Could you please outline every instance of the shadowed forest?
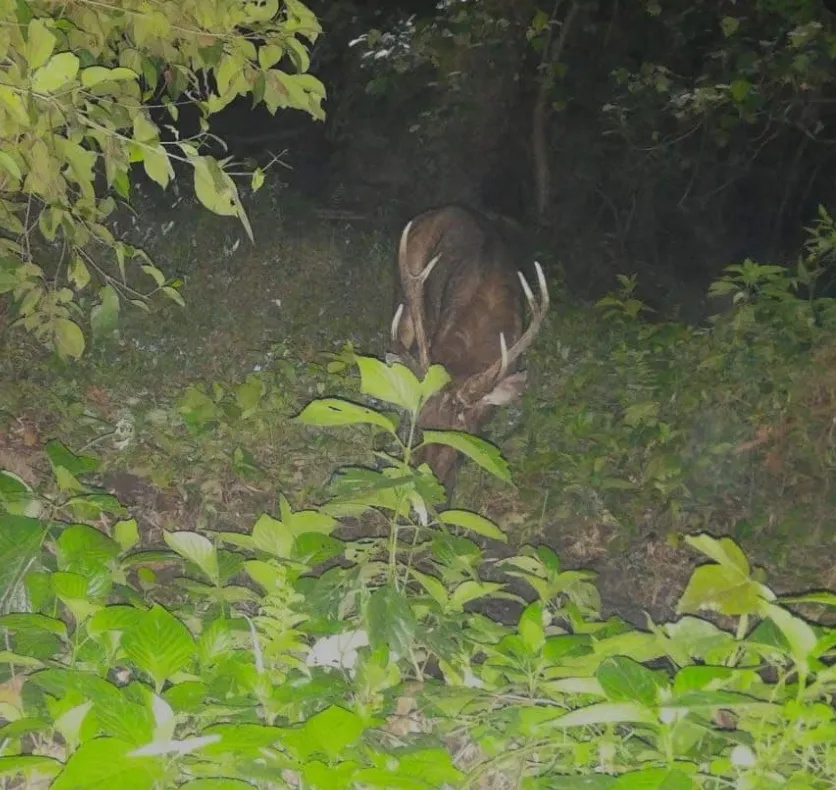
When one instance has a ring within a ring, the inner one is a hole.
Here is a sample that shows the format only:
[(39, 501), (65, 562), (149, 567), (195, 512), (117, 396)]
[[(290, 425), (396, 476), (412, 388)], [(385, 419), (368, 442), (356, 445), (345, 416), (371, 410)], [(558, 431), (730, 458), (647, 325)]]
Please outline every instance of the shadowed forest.
[[(0, 559), (0, 787), (243, 790), (250, 788), (830, 788), (836, 780), (836, 635), (836, 131), (836, 12), (820, 0), (734, 0), (706, 3), (606, 0), (406, 0), (391, 2), (212, 1), (21, 2), (0, 12), (0, 249)], [(526, 390), (471, 436), (435, 436), (418, 419), (446, 376), (390, 363), (401, 232), (422, 211), (455, 204), (513, 228), (514, 261), (541, 264), (552, 303), (523, 360)], [(460, 453), (455, 488), (446, 491), (420, 453), (435, 441)]]

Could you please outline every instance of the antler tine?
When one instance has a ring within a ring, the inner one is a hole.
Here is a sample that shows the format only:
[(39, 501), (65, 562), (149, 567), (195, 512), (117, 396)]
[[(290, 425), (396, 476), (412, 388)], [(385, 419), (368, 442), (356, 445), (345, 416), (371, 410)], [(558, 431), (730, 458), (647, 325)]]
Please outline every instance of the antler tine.
[(399, 303), (391, 323), (390, 332), (390, 337), (393, 344), (397, 339), (398, 329), (404, 310), (404, 303)]
[[(405, 291), (407, 304), (412, 320), (421, 371), (425, 374), (430, 365), (429, 346), (426, 335), (424, 315), (423, 292), (424, 284), (439, 261), (440, 256), (436, 255), (417, 275), (413, 274), (409, 267), (407, 242), (409, 232), (412, 226), (412, 220), (405, 227), (402, 233), (399, 249), (399, 267), (401, 275), (401, 280)], [(402, 310), (399, 309), (393, 321), (392, 332), (397, 328), (395, 320), (400, 321)]]
[(500, 334), (501, 358), (483, 372), (471, 377), (462, 388), (462, 393), (466, 393), (468, 399), (484, 394), (503, 378), (511, 365), (531, 344), (539, 331), (550, 304), (549, 294), (544, 274), (538, 261), (534, 263), (540, 294), (540, 304), (537, 303), (531, 288), (524, 275), (518, 271), (518, 276), (532, 314), (531, 323), (511, 348), (507, 349), (504, 334)]

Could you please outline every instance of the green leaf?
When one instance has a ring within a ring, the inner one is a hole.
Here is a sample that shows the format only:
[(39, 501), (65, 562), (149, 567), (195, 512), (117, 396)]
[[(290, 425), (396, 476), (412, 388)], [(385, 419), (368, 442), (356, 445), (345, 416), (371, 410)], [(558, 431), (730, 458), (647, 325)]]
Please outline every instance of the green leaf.
[(416, 621), (408, 602), (403, 593), (391, 586), (384, 586), (373, 592), (369, 600), (366, 611), (367, 630), (370, 644), (373, 650), (385, 646), (400, 656), (405, 656), (409, 654), (416, 628)]
[(237, 190), (231, 178), (214, 158), (206, 156), (197, 156), (190, 159), (194, 169), (194, 183), (195, 193), (200, 202), (212, 212), (222, 216), (234, 216), (239, 214), (239, 202)]
[(652, 710), (633, 703), (599, 703), (576, 709), (552, 721), (551, 726), (561, 728), (602, 724), (637, 723), (642, 724), (656, 724), (656, 718)]
[(596, 676), (606, 696), (613, 702), (633, 701), (649, 707), (659, 704), (661, 690), (667, 687), (665, 680), (656, 673), (630, 658), (623, 656), (616, 656), (604, 660), (598, 668)]
[(169, 158), (162, 144), (157, 143), (155, 144), (146, 144), (143, 148), (143, 165), (147, 175), (164, 189), (175, 174)]
[(778, 627), (789, 645), (793, 658), (798, 666), (805, 672), (807, 661), (815, 648), (818, 640), (815, 632), (811, 626), (803, 620), (782, 607), (766, 602), (763, 607), (763, 614), (771, 619)]
[(149, 611), (144, 613), (135, 625), (124, 633), (121, 644), (129, 660), (141, 669), (151, 675), (158, 687), (167, 679), (183, 668), (192, 660), (195, 650), (194, 640), (186, 627), (163, 607), (155, 604)]
[(303, 424), (319, 426), (337, 426), (359, 424), (373, 424), (391, 433), (396, 433), (396, 428), (393, 422), (386, 416), (372, 409), (345, 400), (333, 398), (315, 400), (308, 404), (295, 419)]
[(86, 265), (80, 256), (74, 256), (72, 259), (68, 268), (68, 278), (76, 290), (83, 290), (90, 281), (90, 274)]
[(293, 548), (294, 536), (284, 523), (266, 514), (262, 514), (254, 525), (252, 533), (252, 543), (254, 548), (281, 559), (289, 559)]
[(185, 307), (186, 303), (183, 297), (180, 293), (178, 289), (171, 286), (163, 286), (160, 290), (162, 294), (179, 306), (181, 307)]
[(133, 70), (123, 67), (109, 68), (101, 66), (91, 66), (81, 71), (81, 85), (88, 88), (105, 81), (115, 81), (138, 80), (138, 75)]
[[(0, 756), (0, 777), (9, 778), (20, 776), (33, 780), (33, 785), (42, 783), (44, 779), (58, 774), (63, 766), (58, 760), (44, 756), (30, 755), (16, 755), (14, 756)], [(53, 784), (49, 786), (53, 788), (57, 785)], [(9, 786), (17, 786), (13, 783)]]
[(120, 553), (118, 544), (99, 530), (84, 524), (76, 524), (68, 527), (62, 532), (57, 541), (59, 569), (90, 577), (103, 572), (109, 573), (110, 562)]
[(307, 721), (302, 729), (307, 756), (317, 752), (325, 754), (334, 759), (340, 757), (346, 748), (357, 742), (361, 737), (366, 728), (364, 720), (354, 712), (333, 705), (314, 715)]
[(761, 613), (763, 604), (769, 599), (763, 594), (768, 588), (727, 566), (708, 565), (696, 568), (691, 577), (677, 607), (678, 613), (694, 613), (704, 609), (730, 616)]
[(502, 457), (501, 452), (495, 445), (483, 439), (463, 432), (448, 430), (423, 430), (423, 444), (442, 444), (452, 447), (470, 458), (484, 469), (505, 482), (511, 483), (510, 471), (507, 461)]
[(451, 378), (449, 374), (442, 365), (435, 364), (430, 367), (421, 383), (421, 396), (424, 403), (428, 401), (432, 396), (444, 389), (451, 380)]
[(129, 755), (136, 748), (133, 744), (113, 738), (96, 738), (81, 745), (79, 749), (71, 755), (65, 768), (51, 786), (52, 790), (132, 790), (153, 790), (165, 774), (165, 763), (161, 758), (151, 757), (133, 757)]
[(123, 605), (114, 605), (105, 607), (96, 612), (88, 621), (86, 625), (87, 631), (93, 638), (110, 631), (124, 631), (136, 625), (142, 617), (143, 610)]
[(0, 469), (0, 510), (4, 510), (13, 515), (20, 515), (35, 518), (41, 515), (44, 506), (32, 489), (22, 478), (9, 471)]
[(67, 627), (65, 623), (58, 619), (35, 613), (11, 613), (0, 616), (0, 628), (4, 628), (17, 633), (29, 633), (45, 631), (57, 635), (63, 639), (67, 638)]
[(730, 86), (730, 92), (733, 99), (737, 102), (742, 102), (750, 92), (753, 85), (747, 80), (739, 79), (733, 81)]
[(217, 551), (214, 545), (205, 537), (195, 532), (186, 531), (164, 532), (164, 539), (168, 546), (181, 556), (193, 563), (206, 575), (213, 584), (218, 585), (220, 581)]
[(179, 786), (179, 790), (253, 790), (253, 785), (242, 780), (226, 778), (208, 778), (206, 779), (199, 779), (187, 782)]
[(32, 90), (37, 93), (53, 93), (76, 77), (79, 67), (79, 60), (77, 56), (69, 52), (64, 52), (52, 56), (46, 64), (34, 72), (31, 82)]
[(469, 511), (453, 509), (448, 509), (439, 514), (439, 520), (443, 523), (462, 527), (479, 535), (506, 543), (508, 538), (494, 522), (478, 514)]
[(431, 597), (442, 607), (446, 606), (448, 599), (448, 595), (444, 584), (439, 580), (433, 577), (418, 571), (414, 568), (410, 568), (410, 573), (424, 588)]
[(99, 290), (100, 302), (92, 307), (90, 316), (92, 332), (95, 337), (102, 337), (114, 331), (118, 325), (120, 306), (118, 294), (111, 285), (107, 285)]
[(139, 541), (138, 525), (135, 519), (121, 520), (116, 523), (113, 528), (114, 539), (117, 543), (123, 552), (127, 551), (137, 545)]
[(30, 20), (27, 33), (26, 51), (25, 55), (29, 70), (33, 71), (44, 65), (50, 57), (57, 42), (55, 36), (50, 32), (43, 19), (36, 17)]
[(76, 455), (61, 442), (53, 439), (48, 441), (45, 446), (45, 451), (54, 470), (62, 466), (74, 476), (83, 476), (96, 471), (100, 465), (100, 461), (92, 456)]
[(664, 768), (647, 768), (624, 773), (619, 776), (613, 786), (613, 790), (689, 790), (695, 787), (694, 780), (687, 774), (680, 770)]
[(408, 368), (400, 363), (396, 363), (390, 366), (378, 359), (371, 357), (356, 356), (355, 360), (360, 372), (361, 380), (361, 391), (366, 395), (398, 406), (412, 413), (416, 413), (420, 405), (422, 389), (418, 380)]
[(724, 16), (721, 21), (721, 25), (724, 36), (728, 37), (734, 34), (739, 28), (740, 22), (737, 18), (729, 16)]
[(520, 618), (518, 626), (518, 630), (523, 643), (531, 655), (535, 655), (540, 652), (545, 643), (545, 631), (543, 621), (543, 608), (541, 602), (536, 601), (525, 608)]
[[(7, 151), (0, 151), (0, 165), (9, 175), (18, 180), (22, 180), (23, 175), (17, 162)], [(0, 289), (0, 292), (6, 292), (6, 289)]]
[(52, 323), (53, 329), (53, 340), (56, 350), (60, 357), (65, 358), (79, 359), (83, 354), (85, 347), (85, 341), (83, 333), (80, 327), (71, 320), (63, 318), (55, 318)]

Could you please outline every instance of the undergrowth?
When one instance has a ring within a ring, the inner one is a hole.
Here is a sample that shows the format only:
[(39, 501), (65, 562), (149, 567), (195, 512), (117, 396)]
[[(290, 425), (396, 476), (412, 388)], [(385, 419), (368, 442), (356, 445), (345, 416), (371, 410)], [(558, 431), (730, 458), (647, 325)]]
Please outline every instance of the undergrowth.
[[(836, 779), (836, 723), (831, 703), (836, 686), (836, 630), (805, 621), (789, 607), (833, 607), (836, 596), (824, 592), (779, 600), (733, 541), (695, 534), (685, 541), (711, 561), (695, 570), (681, 596), (676, 620), (636, 630), (618, 618), (601, 619), (592, 573), (563, 570), (556, 554), (546, 547), (525, 546), (496, 564), (474, 538), (506, 540), (496, 523), (469, 510), (439, 509), (445, 494), (428, 468), (410, 463), (417, 445), (405, 441), (390, 407), (399, 408), (413, 427), (425, 401), (448, 380), (436, 366), (421, 383), (404, 367), (357, 356), (363, 394), (387, 405), (378, 409), (340, 398), (314, 399), (297, 418), (311, 426), (372, 425), (381, 436), (377, 469), (350, 467), (340, 470), (320, 507), (295, 511), (283, 496), (274, 515), (263, 513), (246, 532), (169, 530), (164, 549), (143, 549), (138, 525), (114, 497), (84, 483), (96, 471), (97, 459), (48, 443), (52, 479), (35, 488), (9, 472), (0, 475), (0, 551), (6, 571), (0, 591), (3, 631), (0, 776), (6, 787), (244, 790), (248, 788), (663, 787), (829, 788)], [(453, 444), (492, 475), (508, 479), (508, 465), (492, 444), (455, 432), (431, 432), (423, 441)], [(500, 597), (522, 608), (516, 623), (508, 627), (479, 613), (484, 602)], [(339, 518), (364, 517), (383, 527), (378, 537), (339, 538)], [(526, 586), (522, 597), (483, 575), (490, 563)]]
[[(835, 303), (818, 292), (832, 264), (833, 224), (823, 213), (794, 269), (745, 262), (729, 269), (712, 290), (730, 305), (703, 328), (656, 319), (637, 297), (632, 278), (591, 310), (560, 298), (530, 360), (530, 390), (521, 412), (493, 423), (510, 465), (494, 445), (474, 437), (430, 434), (469, 455), (452, 510), (428, 469), (416, 469), (397, 414), (411, 421), (445, 375), (436, 368), (423, 383), (354, 350), (374, 347), (384, 263), (377, 239), (300, 236), (259, 259), (233, 252), (220, 271), (189, 270), (191, 313), (164, 307), (150, 325), (93, 348), (89, 357), (69, 368), (9, 342), (2, 355), (0, 438), (0, 610), (0, 777), (5, 787), (105, 788), (394, 787), (832, 787), (834, 777), (833, 595), (781, 592), (833, 588), (833, 417), (836, 400)], [(217, 249), (228, 249), (219, 227), (194, 233)], [(602, 614), (602, 597), (611, 609), (631, 610), (633, 622)], [(695, 570), (695, 550), (711, 561)], [(601, 573), (570, 569), (595, 562)]]

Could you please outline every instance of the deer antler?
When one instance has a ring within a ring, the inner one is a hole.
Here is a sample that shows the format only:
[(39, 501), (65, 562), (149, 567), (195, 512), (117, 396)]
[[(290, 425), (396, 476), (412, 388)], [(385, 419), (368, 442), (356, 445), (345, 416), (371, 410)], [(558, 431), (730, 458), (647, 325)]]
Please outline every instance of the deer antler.
[(500, 358), (486, 370), (469, 378), (460, 389), (459, 397), (463, 402), (471, 403), (491, 391), (506, 375), (509, 368), (531, 344), (539, 331), (549, 307), (549, 295), (545, 277), (539, 262), (534, 262), (540, 294), (540, 303), (536, 302), (531, 288), (521, 271), (517, 273), (532, 314), (531, 322), (517, 341), (508, 350), (504, 334), (500, 333)]
[[(407, 241), (412, 222), (410, 221), (403, 230), (399, 248), (399, 268), (406, 299), (406, 305), (410, 311), (416, 343), (418, 348), (418, 359), (421, 373), (425, 374), (430, 366), (429, 345), (427, 338), (425, 326), (423, 291), (425, 283), (441, 257), (437, 255), (416, 275), (412, 274), (408, 264), (408, 256)], [(404, 312), (404, 304), (400, 304), (393, 319), (391, 328), (392, 338), (396, 339), (398, 326)]]

